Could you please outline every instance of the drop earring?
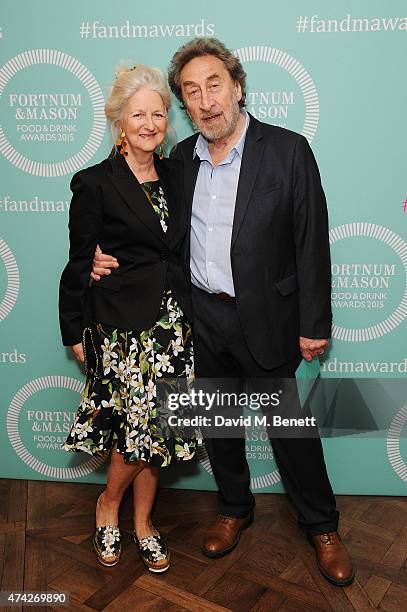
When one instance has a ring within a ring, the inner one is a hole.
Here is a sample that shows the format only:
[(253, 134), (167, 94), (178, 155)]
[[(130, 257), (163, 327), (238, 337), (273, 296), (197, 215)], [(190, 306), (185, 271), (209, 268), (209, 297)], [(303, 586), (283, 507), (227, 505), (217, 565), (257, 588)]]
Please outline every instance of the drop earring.
[(164, 153), (162, 144), (160, 144), (159, 153), (159, 158), (161, 161), (164, 157)]
[(120, 148), (120, 149), (119, 153), (124, 156), (126, 156), (129, 154), (126, 150), (127, 142), (125, 139), (126, 134), (125, 133), (124, 129), (121, 129), (120, 138), (116, 141), (116, 146)]

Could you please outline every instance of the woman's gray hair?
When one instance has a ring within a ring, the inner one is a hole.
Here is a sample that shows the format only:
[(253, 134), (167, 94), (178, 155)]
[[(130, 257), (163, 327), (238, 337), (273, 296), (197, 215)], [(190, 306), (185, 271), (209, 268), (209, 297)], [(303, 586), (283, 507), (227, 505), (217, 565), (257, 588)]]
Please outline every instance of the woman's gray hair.
[[(120, 65), (116, 74), (115, 80), (110, 90), (108, 98), (105, 105), (105, 114), (110, 124), (113, 139), (115, 143), (120, 134), (120, 129), (123, 118), (123, 109), (131, 97), (140, 89), (145, 88), (157, 92), (161, 97), (167, 113), (171, 105), (171, 95), (167, 83), (166, 78), (162, 70), (158, 68), (153, 68), (140, 64), (130, 68), (126, 65)], [(167, 131), (172, 132), (172, 128), (169, 126)]]

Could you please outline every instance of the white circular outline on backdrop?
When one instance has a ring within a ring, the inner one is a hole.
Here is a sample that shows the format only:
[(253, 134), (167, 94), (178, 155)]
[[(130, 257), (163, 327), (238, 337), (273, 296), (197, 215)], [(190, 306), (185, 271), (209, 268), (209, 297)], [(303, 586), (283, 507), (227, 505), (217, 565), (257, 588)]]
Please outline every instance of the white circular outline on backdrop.
[[(278, 469), (277, 468), (271, 472), (264, 475), (257, 476), (251, 477), (251, 483), (250, 485), (253, 490), (265, 488), (276, 484), (281, 481), (281, 477)], [(197, 447), (197, 457), (200, 463), (207, 473), (213, 476), (213, 472), (211, 467), (209, 458), (206, 449), (204, 445)]]
[(62, 388), (82, 393), (84, 387), (84, 383), (76, 379), (65, 376), (56, 376), (52, 375), (38, 378), (26, 383), (16, 394), (13, 398), (10, 404), (7, 415), (7, 431), (10, 442), (15, 451), (22, 461), (32, 469), (37, 472), (46, 476), (59, 479), (76, 478), (92, 473), (105, 462), (106, 457), (92, 457), (81, 465), (73, 467), (56, 467), (46, 464), (35, 457), (26, 449), (21, 440), (18, 424), (19, 416), (22, 408), (28, 399), (37, 392), (48, 389)]
[(303, 95), (305, 104), (305, 116), (304, 123), (301, 134), (311, 143), (315, 135), (318, 126), (319, 118), (319, 96), (315, 85), (311, 77), (305, 68), (301, 65), (299, 61), (287, 53), (274, 47), (257, 45), (259, 46), (249, 46), (236, 49), (233, 53), (244, 63), (259, 61), (274, 64), (285, 70), (297, 83)]
[(392, 249), (400, 259), (405, 271), (405, 287), (403, 296), (398, 306), (391, 315), (379, 323), (363, 328), (348, 328), (333, 324), (332, 329), (332, 338), (338, 340), (354, 342), (367, 341), (373, 340), (392, 332), (407, 316), (407, 243), (399, 236), (389, 229), (383, 226), (371, 223), (363, 222), (355, 222), (338, 226), (329, 230), (329, 237), (330, 245), (334, 244), (340, 240), (352, 237), (364, 237), (373, 238), (381, 241)]
[(0, 321), (4, 320), (9, 315), (15, 304), (18, 298), (20, 285), (20, 280), (19, 271), (16, 260), (13, 253), (4, 240), (0, 237), (0, 258), (3, 262), (6, 270), (7, 278), (7, 286), (5, 295), (3, 299), (0, 303)]
[(79, 152), (66, 160), (48, 163), (35, 161), (29, 159), (17, 151), (9, 142), (0, 123), (0, 151), (9, 162), (22, 171), (41, 177), (51, 177), (62, 176), (73, 172), (84, 166), (92, 157), (98, 149), (103, 139), (105, 130), (104, 99), (100, 86), (89, 70), (83, 64), (73, 57), (63, 52), (50, 49), (33, 49), (18, 54), (0, 68), (0, 98), (7, 83), (18, 72), (33, 65), (48, 64), (57, 66), (66, 69), (79, 79), (87, 91), (92, 102), (93, 116), (93, 122), (88, 140)]
[(390, 425), (387, 436), (387, 455), (390, 463), (393, 469), (402, 480), (407, 483), (407, 467), (401, 455), (400, 448), (400, 439), (402, 430), (407, 422), (407, 403), (400, 410), (393, 419)]

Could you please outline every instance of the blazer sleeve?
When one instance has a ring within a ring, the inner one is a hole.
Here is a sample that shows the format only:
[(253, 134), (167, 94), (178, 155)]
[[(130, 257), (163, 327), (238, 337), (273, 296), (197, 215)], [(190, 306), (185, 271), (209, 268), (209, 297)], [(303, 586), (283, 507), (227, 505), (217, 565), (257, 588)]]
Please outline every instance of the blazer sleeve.
[(59, 289), (59, 310), (60, 326), (63, 344), (67, 346), (71, 346), (82, 341), (83, 322), (86, 292), (89, 286), (94, 251), (102, 233), (103, 209), (103, 202), (100, 187), (90, 181), (85, 171), (81, 171), (73, 176), (70, 186), (73, 196), (71, 202), (69, 214), (69, 260), (62, 274)]
[(306, 139), (299, 135), (295, 150), (293, 169), (293, 213), (294, 235), (299, 292), (300, 320), (300, 336), (316, 339), (325, 339), (331, 336), (332, 315), (331, 308), (331, 265), (329, 241), (328, 216), (326, 201), (317, 164), (311, 149)]

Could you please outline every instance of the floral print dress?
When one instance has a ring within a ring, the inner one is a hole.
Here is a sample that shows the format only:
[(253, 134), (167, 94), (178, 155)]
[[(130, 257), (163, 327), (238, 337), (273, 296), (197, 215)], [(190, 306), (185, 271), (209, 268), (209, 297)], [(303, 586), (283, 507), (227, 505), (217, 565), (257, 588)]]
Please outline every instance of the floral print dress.
[[(122, 453), (125, 461), (143, 460), (153, 466), (162, 467), (168, 466), (173, 458), (186, 461), (194, 456), (197, 442), (201, 443), (200, 436), (186, 438), (181, 430), (170, 430), (157, 393), (158, 383), (171, 385), (183, 379), (188, 386), (194, 379), (191, 328), (170, 289), (166, 287), (156, 322), (150, 329), (143, 331), (117, 329), (98, 323), (84, 330), (84, 348), (87, 359), (87, 378), (80, 405), (68, 436), (63, 445), (66, 451), (82, 451), (92, 454), (98, 454), (111, 449), (116, 443), (116, 451)], [(148, 199), (159, 217), (162, 228), (166, 232), (169, 210), (159, 180), (141, 184)], [(91, 359), (94, 367), (90, 367)]]

